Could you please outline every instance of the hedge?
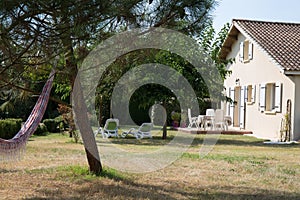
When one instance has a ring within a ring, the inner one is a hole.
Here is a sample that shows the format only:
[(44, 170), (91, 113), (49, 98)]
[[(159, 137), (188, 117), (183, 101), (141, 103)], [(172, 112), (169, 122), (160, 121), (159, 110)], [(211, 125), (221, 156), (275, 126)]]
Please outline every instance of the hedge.
[(20, 129), (21, 129), (22, 119), (16, 119), (10, 118), (8, 119), (0, 120), (0, 138), (5, 139), (9, 139), (13, 138)]
[(46, 125), (44, 123), (40, 123), (35, 132), (34, 131), (34, 135), (40, 136), (44, 136), (48, 134), (48, 131)]
[(48, 131), (52, 133), (56, 133), (60, 131), (58, 125), (58, 124), (55, 119), (46, 119), (44, 120), (43, 121), (43, 122), (46, 126)]
[(56, 133), (60, 132), (61, 126), (63, 129), (64, 124), (63, 123), (63, 119), (60, 115), (59, 117), (57, 117), (54, 119), (47, 119), (43, 120), (43, 122), (46, 126), (48, 131), (52, 133)]

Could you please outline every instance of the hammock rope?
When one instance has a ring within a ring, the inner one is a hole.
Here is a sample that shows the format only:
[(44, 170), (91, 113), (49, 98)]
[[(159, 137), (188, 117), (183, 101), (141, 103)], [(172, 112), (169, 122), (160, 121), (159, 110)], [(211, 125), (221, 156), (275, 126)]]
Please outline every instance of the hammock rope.
[(21, 156), (25, 149), (26, 144), (30, 136), (34, 133), (42, 119), (48, 104), (49, 99), (53, 81), (54, 80), (55, 70), (52, 70), (46, 83), (45, 84), (41, 93), (31, 113), (22, 127), (15, 136), (11, 139), (5, 140), (7, 139), (1, 139), (0, 137), (0, 161), (16, 160), (20, 160)]

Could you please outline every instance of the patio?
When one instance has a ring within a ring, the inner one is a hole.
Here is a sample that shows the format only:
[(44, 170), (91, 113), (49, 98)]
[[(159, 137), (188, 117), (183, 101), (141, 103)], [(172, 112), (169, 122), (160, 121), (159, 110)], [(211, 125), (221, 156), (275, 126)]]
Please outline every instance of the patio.
[(229, 127), (228, 130), (204, 130), (200, 128), (184, 128), (178, 127), (180, 128), (175, 128), (179, 131), (195, 134), (218, 134), (233, 135), (238, 135), (253, 134), (252, 131), (246, 130), (240, 130), (239, 128)]

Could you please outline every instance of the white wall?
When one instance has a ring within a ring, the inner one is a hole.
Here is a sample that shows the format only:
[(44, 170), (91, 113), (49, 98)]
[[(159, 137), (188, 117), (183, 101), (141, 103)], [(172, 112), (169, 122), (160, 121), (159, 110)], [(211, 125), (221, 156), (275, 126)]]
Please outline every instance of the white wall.
[[(263, 50), (258, 48), (258, 47), (254, 42), (253, 47), (253, 60), (247, 63), (243, 63), (239, 61), (239, 44), (246, 39), (242, 34), (239, 34), (238, 39), (233, 45), (230, 53), (226, 58), (235, 58), (235, 62), (229, 67), (229, 70), (232, 70), (232, 74), (225, 80), (224, 84), (227, 89), (236, 85), (235, 80), (238, 78), (240, 81), (240, 86), (255, 85), (256, 89), (255, 98), (255, 103), (251, 105), (246, 105), (245, 125), (245, 129), (252, 131), (254, 135), (263, 138), (273, 139), (277, 138), (280, 132), (280, 128), (281, 120), (286, 111), (286, 107), (287, 99), (291, 99), (294, 106), (294, 99), (295, 83), (281, 72), (280, 68), (275, 65), (274, 63)], [(266, 83), (272, 83), (274, 82), (280, 82), (283, 84), (282, 89), (282, 112), (270, 115), (259, 111), (259, 84)], [(300, 127), (296, 127), (299, 128), (300, 131)]]
[(293, 129), (292, 138), (294, 140), (299, 140), (300, 138), (300, 77), (299, 75), (297, 76), (289, 76), (290, 79), (294, 82), (295, 86), (295, 101), (292, 102), (292, 107), (293, 115), (292, 117), (294, 121), (293, 125)]

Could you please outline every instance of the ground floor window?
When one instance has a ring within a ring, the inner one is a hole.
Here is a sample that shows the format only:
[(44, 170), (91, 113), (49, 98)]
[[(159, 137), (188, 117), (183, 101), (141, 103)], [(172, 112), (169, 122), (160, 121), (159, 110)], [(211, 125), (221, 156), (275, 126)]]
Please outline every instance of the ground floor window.
[(260, 111), (265, 112), (263, 111), (274, 112), (281, 112), (281, 108), (282, 88), (281, 83), (268, 83), (264, 84), (260, 84), (260, 100), (259, 105)]

